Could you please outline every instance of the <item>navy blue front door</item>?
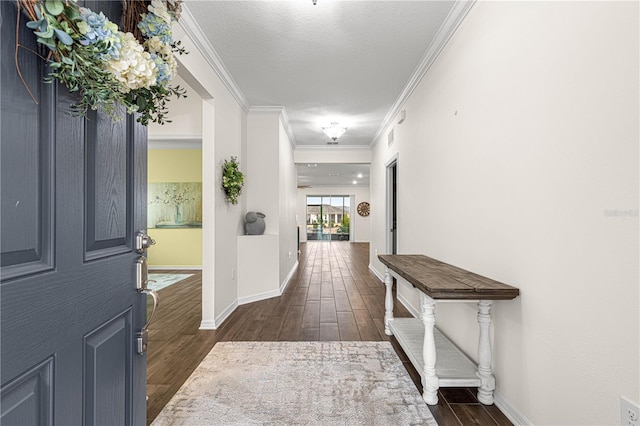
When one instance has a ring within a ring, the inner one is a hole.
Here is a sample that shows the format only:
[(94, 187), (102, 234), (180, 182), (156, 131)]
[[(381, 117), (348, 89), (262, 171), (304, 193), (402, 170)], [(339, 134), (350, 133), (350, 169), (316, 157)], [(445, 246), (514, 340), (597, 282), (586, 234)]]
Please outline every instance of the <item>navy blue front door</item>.
[[(1, 61), (0, 87), (1, 97), (1, 276), (0, 292), (1, 326), (1, 424), (50, 425), (142, 425), (146, 423), (145, 381), (146, 357), (138, 354), (135, 343), (136, 333), (145, 324), (146, 296), (137, 293), (135, 284), (137, 253), (134, 246), (136, 230), (146, 228), (146, 129), (124, 114), (119, 122), (94, 112), (86, 118), (71, 117), (67, 111), (74, 98), (63, 86), (42, 83), (46, 71), (43, 60), (32, 52), (42, 52), (22, 17), (18, 35), (25, 48), (19, 51), (19, 69), (38, 102), (33, 100), (21, 82), (13, 59), (16, 40), (16, 4), (12, 1), (0, 1)], [(92, 10), (103, 10), (114, 22), (119, 20), (121, 1), (91, 2)]]

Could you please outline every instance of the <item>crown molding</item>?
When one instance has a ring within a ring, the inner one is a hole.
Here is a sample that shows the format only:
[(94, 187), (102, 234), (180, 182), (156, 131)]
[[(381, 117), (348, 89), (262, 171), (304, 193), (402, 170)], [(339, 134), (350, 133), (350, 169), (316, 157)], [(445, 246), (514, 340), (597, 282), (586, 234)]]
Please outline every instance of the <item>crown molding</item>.
[(251, 106), (248, 111), (248, 115), (281, 115), (286, 108), (282, 106)]
[(289, 139), (292, 152), (291, 150), (292, 155), (297, 146), (294, 135), (292, 127), (291, 127), (287, 112), (286, 113), (286, 108), (282, 107), (280, 118), (281, 121)]
[(202, 139), (201, 135), (148, 135), (148, 149), (166, 150), (181, 149), (202, 149)]
[(297, 146), (295, 140), (286, 109), (284, 106), (251, 106), (248, 112), (248, 116), (265, 115), (278, 115), (280, 120), (281, 121), (289, 139), (292, 150), (295, 150)]
[(245, 95), (233, 78), (230, 73), (194, 18), (187, 5), (183, 2), (180, 19), (178, 24), (194, 43), (196, 47), (221, 80), (224, 85), (229, 91), (245, 112), (249, 112), (250, 104)]
[(470, 10), (477, 0), (465, 0), (463, 1), (456, 1), (438, 31), (432, 42), (397, 99), (387, 113), (371, 143), (369, 148), (374, 148), (377, 144), (386, 130), (392, 123), (394, 118), (400, 111), (422, 79), (436, 60)]

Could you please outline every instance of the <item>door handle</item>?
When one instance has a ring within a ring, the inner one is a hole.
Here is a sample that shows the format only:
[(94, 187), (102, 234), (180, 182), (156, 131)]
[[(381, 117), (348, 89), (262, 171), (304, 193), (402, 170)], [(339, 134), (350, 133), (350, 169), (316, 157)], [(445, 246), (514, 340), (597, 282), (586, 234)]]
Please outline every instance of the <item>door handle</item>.
[(154, 290), (148, 289), (146, 285), (150, 282), (148, 279), (148, 268), (145, 256), (140, 256), (136, 262), (136, 288), (139, 294), (151, 295), (153, 302), (153, 306), (151, 314), (146, 323), (136, 335), (137, 352), (141, 355), (145, 353), (147, 349), (148, 339), (148, 328), (152, 321), (159, 305), (159, 294)]
[(155, 290), (145, 289), (139, 293), (152, 296), (153, 302), (153, 306), (151, 314), (148, 319), (147, 322), (137, 334), (136, 338), (137, 344), (137, 352), (141, 355), (145, 353), (147, 349), (148, 341), (148, 328), (152, 321), (159, 305), (159, 295)]
[(148, 279), (148, 269), (146, 260), (146, 256), (140, 256), (136, 262), (136, 288), (139, 293), (147, 289)]

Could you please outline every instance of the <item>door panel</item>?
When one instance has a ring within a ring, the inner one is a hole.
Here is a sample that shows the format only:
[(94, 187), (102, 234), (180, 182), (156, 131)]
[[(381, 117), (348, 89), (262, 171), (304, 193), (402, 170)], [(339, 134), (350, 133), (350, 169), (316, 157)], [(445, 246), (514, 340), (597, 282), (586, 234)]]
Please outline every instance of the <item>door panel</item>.
[(53, 357), (49, 359), (14, 380), (3, 389), (1, 401), (2, 409), (1, 424), (47, 425), (53, 425), (53, 391), (52, 387), (53, 371)]
[[(71, 117), (67, 112), (76, 98), (60, 85), (41, 83), (46, 72), (41, 59), (24, 48), (19, 52), (20, 70), (39, 104), (34, 102), (20, 81), (13, 61), (2, 61), (0, 79), (1, 103), (1, 229), (2, 233), (0, 282), (1, 362), (0, 370), (3, 425), (20, 424), (92, 424), (114, 425), (145, 424), (146, 409), (145, 394), (146, 356), (136, 353), (135, 336), (146, 320), (146, 296), (136, 291), (135, 265), (139, 255), (133, 248), (135, 230), (146, 228), (146, 129), (125, 113), (119, 122), (94, 111), (86, 118)], [(14, 51), (17, 7), (14, 1), (0, 1), (0, 27), (3, 58)], [(103, 11), (115, 22), (119, 21), (121, 2), (105, 1), (86, 4), (96, 11)], [(32, 31), (24, 29), (24, 17), (19, 30), (21, 44), (34, 51), (45, 52), (36, 44)]]
[[(37, 100), (38, 105), (28, 95), (1, 93), (2, 123), (1, 133), (2, 140), (15, 139), (17, 143), (3, 144), (1, 164), (2, 199), (2, 232), (0, 261), (3, 278), (19, 277), (53, 269), (53, 238), (52, 231), (53, 209), (52, 187), (53, 181), (53, 147), (54, 135), (49, 131), (52, 127), (53, 97), (54, 86), (41, 83), (43, 63), (33, 55), (19, 55), (19, 61), (23, 76)], [(12, 60), (2, 60), (2, 87), (23, 87)], [(7, 30), (16, 28), (5, 15), (5, 10), (11, 10), (3, 4), (2, 11), (3, 53), (8, 51), (9, 44), (16, 36), (4, 37)], [(19, 35), (26, 49), (37, 49), (35, 41), (26, 28), (21, 28)]]
[(98, 423), (115, 425), (126, 424), (126, 419), (131, 409), (127, 396), (131, 391), (131, 378), (130, 361), (132, 337), (131, 322), (131, 310), (128, 310), (85, 337), (84, 360), (84, 397), (86, 401), (85, 412), (85, 424), (94, 424)]
[(126, 128), (134, 125), (129, 119), (114, 123), (110, 118), (92, 112), (88, 117), (85, 134), (86, 158), (85, 174), (86, 186), (85, 214), (86, 226), (86, 259), (91, 260), (131, 250), (132, 221), (133, 205), (128, 202), (130, 195), (127, 190), (132, 187), (132, 175), (128, 173), (131, 165), (134, 132), (128, 133)]

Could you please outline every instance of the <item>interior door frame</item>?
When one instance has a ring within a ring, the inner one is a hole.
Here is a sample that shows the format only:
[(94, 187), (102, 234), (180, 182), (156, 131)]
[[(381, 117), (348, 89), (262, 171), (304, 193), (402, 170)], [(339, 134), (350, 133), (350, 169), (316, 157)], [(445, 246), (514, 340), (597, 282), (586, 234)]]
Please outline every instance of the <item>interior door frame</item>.
[(355, 209), (355, 195), (351, 194), (349, 196), (349, 220), (350, 218), (349, 241), (350, 243), (354, 243), (356, 242), (355, 233), (355, 218), (354, 214), (358, 214), (357, 213)]
[[(397, 248), (397, 211), (398, 195), (397, 190), (399, 155), (395, 154), (385, 165), (385, 174), (386, 180), (385, 184), (386, 192), (386, 198), (385, 203), (386, 207), (385, 228), (385, 249), (388, 254), (396, 254)], [(394, 251), (394, 240), (393, 223), (394, 219), (393, 215), (394, 179), (394, 166), (395, 168), (395, 178), (396, 190), (395, 194), (396, 208), (396, 231), (395, 229), (396, 246)]]

